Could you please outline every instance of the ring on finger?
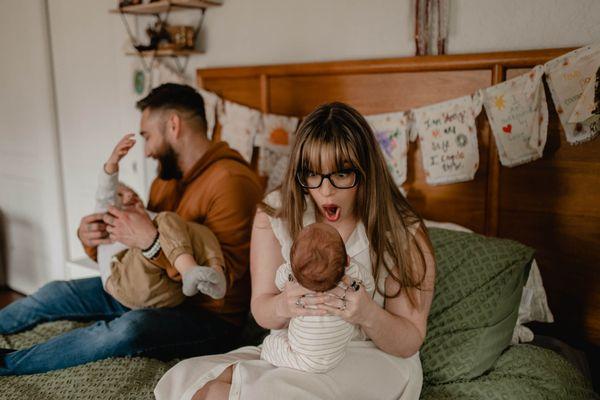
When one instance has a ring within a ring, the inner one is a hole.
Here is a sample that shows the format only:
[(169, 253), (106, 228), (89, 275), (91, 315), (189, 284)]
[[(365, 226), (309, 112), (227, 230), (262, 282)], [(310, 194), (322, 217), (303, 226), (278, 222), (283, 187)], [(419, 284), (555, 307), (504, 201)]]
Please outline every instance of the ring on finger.
[(302, 301), (302, 297), (298, 297), (295, 303), (295, 304), (299, 307), (305, 308), (305, 304), (303, 300)]
[(352, 282), (350, 286), (351, 287), (355, 290), (353, 291), (358, 291), (360, 289), (360, 285), (356, 280)]

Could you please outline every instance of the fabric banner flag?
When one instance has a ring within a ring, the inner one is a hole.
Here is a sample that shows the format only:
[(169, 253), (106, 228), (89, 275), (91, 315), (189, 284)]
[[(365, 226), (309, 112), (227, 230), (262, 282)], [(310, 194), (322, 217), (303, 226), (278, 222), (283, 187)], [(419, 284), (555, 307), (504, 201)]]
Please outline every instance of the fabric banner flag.
[(478, 167), (479, 159), (477, 133), (475, 120), (482, 107), (481, 95), (478, 93), (472, 96), (466, 96), (434, 105), (413, 110), (414, 124), (412, 128), (418, 135), (422, 156), (423, 165), (427, 183), (431, 185), (461, 182), (473, 179)]
[(258, 173), (263, 176), (269, 175), (280, 158), (288, 156), (294, 139), (295, 131), (298, 125), (299, 119), (295, 117), (284, 116), (271, 114), (263, 114), (261, 129), (256, 138), (256, 144), (260, 149), (258, 164)]
[(220, 106), (221, 99), (219, 96), (212, 92), (201, 89), (199, 89), (199, 92), (203, 98), (204, 102), (205, 114), (207, 122), (207, 136), (210, 141), (214, 133), (214, 129), (216, 124), (216, 116), (217, 110)]
[(511, 167), (525, 163), (542, 157), (547, 136), (548, 114), (545, 92), (542, 80), (544, 70), (542, 66), (537, 66), (528, 73), (483, 90), (483, 101), (494, 137), (502, 165)]
[(588, 83), (573, 112), (569, 119), (569, 123), (589, 123), (592, 131), (598, 132), (600, 121), (600, 67), (599, 67), (593, 80)]
[(593, 139), (600, 131), (600, 125), (591, 121), (569, 122), (579, 100), (590, 82), (594, 80), (596, 72), (600, 66), (600, 42), (573, 51), (550, 61), (545, 64), (546, 78), (567, 140), (571, 144), (576, 144)]
[(384, 155), (388, 168), (396, 185), (399, 186), (405, 182), (407, 175), (407, 159), (409, 132), (409, 121), (408, 114), (403, 112), (394, 112), (385, 114), (371, 115), (365, 117), (371, 127)]
[(269, 175), (265, 193), (269, 193), (280, 186), (281, 186), (286, 174), (290, 158), (289, 154), (280, 156)]
[(221, 127), (221, 139), (227, 142), (231, 147), (239, 152), (243, 158), (250, 162), (252, 157), (255, 136), (260, 129), (261, 123), (261, 112), (236, 103), (231, 102), (226, 100), (218, 110), (218, 116)]

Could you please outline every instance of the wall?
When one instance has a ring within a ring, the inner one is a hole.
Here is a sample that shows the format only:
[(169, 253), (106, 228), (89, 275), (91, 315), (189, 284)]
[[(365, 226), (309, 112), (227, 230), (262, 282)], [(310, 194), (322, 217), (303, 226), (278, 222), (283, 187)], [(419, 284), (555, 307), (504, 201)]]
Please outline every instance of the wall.
[(50, 48), (45, 2), (39, 1), (4, 0), (0, 17), (0, 47), (2, 54), (0, 82), (0, 209), (5, 217), (5, 230), (7, 239), (8, 285), (21, 292), (30, 292), (46, 281), (64, 277), (65, 242), (61, 171), (56, 122)]
[[(92, 210), (97, 172), (114, 144), (125, 132), (138, 132), (139, 116), (133, 105), (138, 97), (133, 90), (133, 70), (141, 66), (136, 58), (124, 56), (128, 38), (119, 16), (106, 12), (117, 4), (117, 0), (48, 0), (51, 42), (45, 33), (44, 0), (4, 0), (0, 26), (2, 49), (9, 49), (0, 65), (1, 93), (0, 184), (11, 191), (0, 192), (0, 208), (9, 211), (11, 243), (21, 242), (22, 237), (35, 238), (18, 245), (10, 259), (10, 285), (31, 288), (57, 275), (69, 276), (72, 271), (59, 267), (59, 256), (67, 243), (67, 258), (72, 260), (84, 256), (74, 232), (82, 216)], [(207, 10), (201, 41), (207, 53), (192, 58), (187, 69), (191, 79), (197, 67), (302, 62), (408, 56), (414, 53), (412, 0), (224, 0), (223, 6)], [(458, 53), (577, 46), (600, 40), (600, 2), (593, 0), (503, 0), (452, 0), (450, 14), (449, 53)], [(155, 166), (144, 162), (141, 146), (136, 146), (122, 168), (122, 179), (145, 196)], [(173, 21), (194, 22), (199, 13), (172, 14)], [(54, 109), (50, 71), (55, 70), (56, 115)], [(148, 20), (140, 20), (134, 31), (143, 31)], [(57, 236), (57, 225), (66, 227)], [(53, 260), (47, 266), (40, 263), (46, 259)], [(45, 253), (25, 255), (31, 250)], [(59, 137), (54, 129), (56, 119), (58, 124)], [(20, 35), (18, 43), (14, 38), (18, 30)], [(41, 208), (38, 198), (45, 198)], [(17, 180), (24, 175), (30, 180)], [(63, 202), (66, 213), (61, 216)], [(60, 173), (58, 161), (64, 166)]]

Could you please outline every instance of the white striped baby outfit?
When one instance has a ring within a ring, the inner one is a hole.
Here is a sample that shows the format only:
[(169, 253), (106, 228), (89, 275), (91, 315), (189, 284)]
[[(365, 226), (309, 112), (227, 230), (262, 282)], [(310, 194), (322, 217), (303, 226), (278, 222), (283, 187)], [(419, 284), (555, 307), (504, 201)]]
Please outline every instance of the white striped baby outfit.
[[(332, 369), (344, 358), (347, 344), (354, 338), (361, 337), (364, 341), (364, 334), (359, 326), (347, 322), (337, 316), (301, 316), (292, 318), (287, 329), (272, 331), (270, 335), (266, 337), (262, 345), (261, 358), (278, 367), (286, 367), (314, 373), (324, 373)], [(363, 266), (351, 259), (350, 265), (346, 269), (346, 274), (355, 279), (360, 279), (368, 293), (372, 295), (374, 288), (373, 278), (369, 271), (365, 271)], [(275, 284), (281, 292), (292, 273), (290, 263), (284, 263), (277, 269)]]

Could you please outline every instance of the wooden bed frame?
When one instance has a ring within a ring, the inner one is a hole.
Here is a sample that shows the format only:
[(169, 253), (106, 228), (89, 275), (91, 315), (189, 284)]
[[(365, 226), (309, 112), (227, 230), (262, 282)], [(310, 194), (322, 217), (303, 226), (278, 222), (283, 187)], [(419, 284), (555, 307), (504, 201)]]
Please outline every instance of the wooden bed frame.
[[(554, 335), (577, 347), (597, 352), (600, 338), (600, 139), (574, 147), (566, 142), (550, 96), (547, 91), (550, 118), (547, 145), (542, 159), (522, 166), (507, 168), (500, 165), (496, 149), (484, 111), (478, 118), (480, 165), (474, 180), (469, 182), (431, 187), (425, 183), (418, 143), (411, 143), (408, 161), (408, 179), (404, 185), (411, 203), (426, 219), (453, 222), (487, 235), (511, 238), (534, 247), (556, 323), (546, 326), (536, 326), (538, 332)], [(201, 69), (197, 71), (198, 86), (217, 93), (223, 98), (266, 112), (303, 117), (320, 104), (332, 101), (347, 102), (365, 115), (410, 109), (462, 96), (526, 72), (532, 67), (566, 53), (569, 49), (545, 50), (462, 55), (428, 56), (389, 59)]]

